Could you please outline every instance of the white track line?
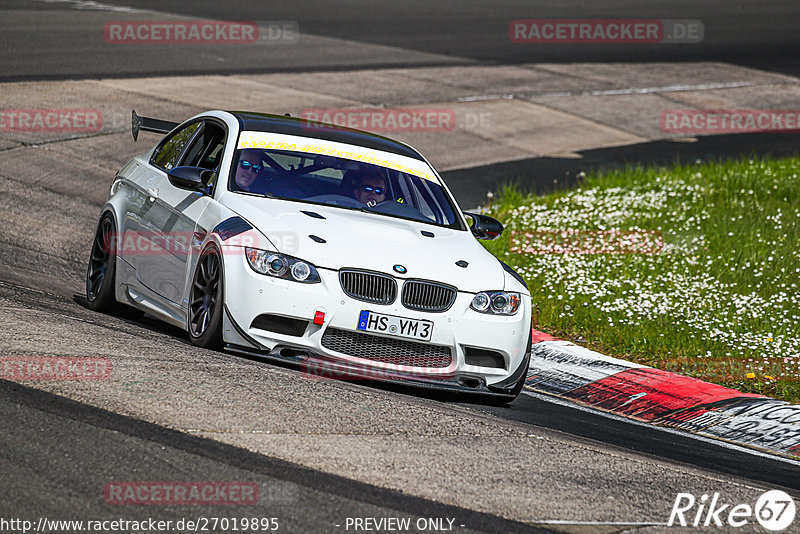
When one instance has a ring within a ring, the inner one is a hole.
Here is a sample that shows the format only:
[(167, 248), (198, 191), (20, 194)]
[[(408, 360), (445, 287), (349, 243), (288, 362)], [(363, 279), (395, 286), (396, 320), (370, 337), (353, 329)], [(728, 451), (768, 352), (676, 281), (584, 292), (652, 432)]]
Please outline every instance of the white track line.
[(70, 7), (80, 10), (92, 10), (107, 11), (127, 13), (143, 13), (148, 11), (130, 7), (105, 4), (90, 0), (34, 0), (36, 1), (51, 4), (69, 4)]
[(656, 87), (632, 88), (586, 91), (568, 91), (537, 93), (526, 93), (518, 95), (512, 94), (497, 94), (470, 96), (458, 98), (456, 102), (469, 102), (489, 100), (523, 98), (534, 98), (560, 96), (606, 96), (640, 94), (653, 94), (674, 92), (697, 91), (750, 87), (757, 85), (756, 82), (743, 81), (723, 83), (715, 83), (691, 85), (675, 85)]
[(668, 526), (668, 523), (664, 522), (617, 522), (611, 521), (607, 522), (599, 521), (581, 521), (559, 520), (523, 520), (522, 522), (533, 524), (560, 525), (593, 526)]

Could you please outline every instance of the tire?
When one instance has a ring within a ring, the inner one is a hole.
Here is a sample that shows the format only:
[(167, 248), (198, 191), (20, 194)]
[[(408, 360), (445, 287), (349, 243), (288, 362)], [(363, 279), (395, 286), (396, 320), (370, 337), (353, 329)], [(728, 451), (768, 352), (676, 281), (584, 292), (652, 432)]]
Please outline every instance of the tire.
[(86, 284), (86, 298), (90, 309), (104, 313), (135, 319), (144, 315), (141, 311), (117, 302), (115, 294), (116, 288), (116, 241), (114, 237), (116, 233), (116, 227), (113, 216), (109, 213), (105, 213), (101, 218), (97, 226), (87, 267)]
[(192, 280), (187, 317), (187, 329), (192, 343), (197, 346), (217, 350), (223, 347), (222, 331), (222, 319), (224, 302), (222, 257), (216, 245), (210, 245), (201, 252)]

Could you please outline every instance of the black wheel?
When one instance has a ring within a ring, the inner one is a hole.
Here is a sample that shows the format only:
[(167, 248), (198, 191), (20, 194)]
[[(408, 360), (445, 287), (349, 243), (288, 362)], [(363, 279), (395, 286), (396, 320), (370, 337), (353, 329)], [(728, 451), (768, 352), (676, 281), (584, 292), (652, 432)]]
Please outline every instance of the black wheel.
[(98, 224), (93, 242), (87, 269), (86, 284), (86, 294), (88, 305), (91, 309), (105, 313), (123, 316), (129, 318), (137, 318), (144, 313), (116, 301), (115, 290), (116, 246), (114, 220), (111, 214), (105, 213)]
[(223, 274), (222, 258), (217, 247), (212, 245), (206, 248), (201, 254), (193, 277), (189, 300), (188, 319), (188, 330), (192, 343), (205, 348), (218, 349), (222, 347)]

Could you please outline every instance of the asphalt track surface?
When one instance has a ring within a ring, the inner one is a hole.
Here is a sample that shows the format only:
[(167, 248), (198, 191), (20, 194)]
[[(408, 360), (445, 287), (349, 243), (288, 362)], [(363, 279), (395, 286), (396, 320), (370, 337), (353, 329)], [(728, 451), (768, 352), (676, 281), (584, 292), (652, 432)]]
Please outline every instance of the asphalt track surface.
[[(192, 349), (182, 332), (149, 319), (132, 321), (90, 313), (81, 296), (84, 270), (95, 219), (115, 169), (102, 152), (117, 150), (110, 137), (106, 145), (86, 155), (84, 173), (64, 174), (52, 169), (59, 145), (2, 160), (0, 181), (0, 355), (70, 355), (111, 357), (115, 376), (107, 383), (0, 383), (2, 434), (0, 512), (1, 517), (104, 518), (177, 518), (226, 513), (218, 508), (111, 507), (102, 500), (102, 486), (112, 480), (249, 480), (260, 484), (262, 500), (245, 514), (278, 516), (287, 531), (344, 531), (336, 523), (347, 517), (455, 517), (462, 531), (523, 532), (542, 526), (575, 532), (658, 531), (677, 492), (721, 492), (735, 502), (749, 502), (766, 489), (781, 488), (800, 496), (800, 465), (678, 433), (663, 431), (526, 394), (505, 409), (394, 386), (309, 381), (295, 371), (232, 355)], [(65, 11), (81, 2), (2, 2), (0, 80), (130, 76), (158, 73), (262, 72), (492, 62), (711, 59), (757, 63), (763, 68), (790, 72), (798, 49), (797, 10), (792, 2), (771, 2), (767, 7), (741, 2), (669, 2), (646, 10), (638, 3), (605, 3), (603, 8), (544, 3), (496, 3), (491, 10), (474, 3), (393, 3), (307, 4), (302, 13), (286, 4), (192, 2), (190, 14), (181, 2), (104, 2), (194, 17), (293, 21), (315, 38), (283, 55), (273, 47), (243, 55), (221, 50), (197, 52), (195, 48), (126, 52), (85, 36), (108, 17), (107, 9)], [(592, 47), (539, 50), (509, 45), (504, 29), (511, 18), (676, 18), (705, 20), (707, 38), (701, 47)], [(768, 136), (742, 146), (769, 146)], [(137, 13), (112, 12), (114, 17), (141, 18)]]
[(188, 435), (6, 381), (0, 381), (0, 411), (4, 428), (16, 430), (0, 435), (3, 453), (0, 463), (6, 481), (0, 490), (3, 517), (20, 517), (36, 523), (39, 517), (55, 519), (102, 520), (117, 516), (121, 507), (98, 497), (98, 490), (111, 481), (197, 480), (250, 482), (258, 485), (259, 504), (232, 513), (229, 506), (173, 506), (156, 514), (146, 506), (128, 506), (123, 516), (130, 521), (142, 521), (155, 516), (160, 520), (195, 519), (199, 517), (242, 517), (277, 518), (280, 531), (297, 532), (335, 531), (343, 529), (348, 517), (406, 517), (415, 522), (421, 518), (451, 518), (460, 532), (540, 532), (544, 530), (493, 516), (430, 501), (308, 469), (212, 441)]
[[(0, 22), (0, 43), (5, 52), (0, 59), (0, 80), (43, 79), (119, 76), (342, 70), (371, 67), (552, 62), (631, 62), (716, 60), (748, 65), (757, 64), (761, 69), (798, 73), (800, 11), (792, 0), (761, 2), (737, 0), (642, 2), (631, 0), (599, 2), (566, 1), (562, 2), (506, 0), (488, 3), (479, 0), (430, 2), (425, 0), (375, 3), (368, 0), (341, 2), (314, 0), (300, 3), (290, 2), (143, 0), (110, 0), (96, 3), (82, 0), (4, 0), (0, 5), (6, 14)], [(108, 20), (182, 18), (296, 22), (302, 36), (298, 42), (284, 45), (208, 47), (150, 45), (153, 50), (143, 51), (141, 47), (109, 44), (103, 38), (103, 23)], [(517, 19), (659, 19), (700, 20), (705, 28), (703, 41), (695, 44), (514, 44), (508, 37), (508, 22)]]

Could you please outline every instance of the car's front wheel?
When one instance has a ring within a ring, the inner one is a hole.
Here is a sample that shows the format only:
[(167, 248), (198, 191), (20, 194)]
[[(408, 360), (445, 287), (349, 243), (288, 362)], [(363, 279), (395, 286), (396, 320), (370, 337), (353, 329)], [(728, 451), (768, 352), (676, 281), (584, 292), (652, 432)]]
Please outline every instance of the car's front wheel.
[(188, 319), (188, 329), (190, 338), (193, 344), (206, 348), (215, 349), (221, 348), (223, 344), (222, 335), (223, 292), (223, 269), (222, 258), (218, 248), (214, 245), (210, 245), (201, 252), (193, 277), (189, 300)]

